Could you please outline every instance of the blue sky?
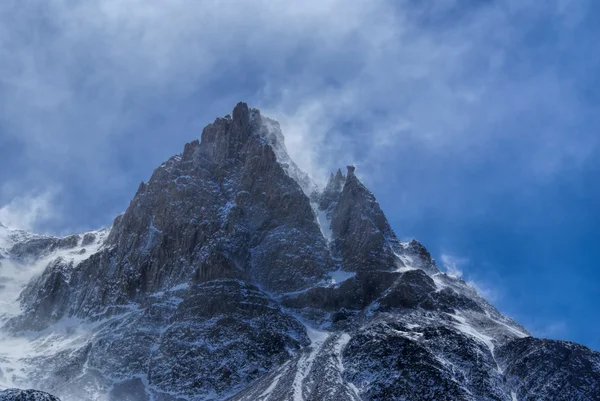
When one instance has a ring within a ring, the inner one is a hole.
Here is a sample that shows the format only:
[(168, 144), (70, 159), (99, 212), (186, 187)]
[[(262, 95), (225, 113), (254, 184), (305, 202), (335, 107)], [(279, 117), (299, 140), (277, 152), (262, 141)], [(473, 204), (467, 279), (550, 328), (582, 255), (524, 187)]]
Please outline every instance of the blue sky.
[(146, 180), (157, 165), (182, 149), (184, 143), (199, 137), (203, 125), (228, 112), (241, 99), (281, 122), (291, 156), (319, 181), (332, 169), (354, 162), (358, 174), (375, 193), (400, 238), (418, 238), (432, 251), (439, 265), (472, 282), (504, 312), (518, 320), (536, 335), (578, 341), (600, 351), (600, 273), (597, 268), (600, 214), (599, 160), (600, 54), (600, 4), (591, 0), (438, 0), (367, 1), (309, 0), (297, 4), (274, 0), (235, 1), (157, 0), (14, 0), (0, 3), (0, 222), (28, 229), (60, 234), (106, 226), (126, 208), (140, 181)]

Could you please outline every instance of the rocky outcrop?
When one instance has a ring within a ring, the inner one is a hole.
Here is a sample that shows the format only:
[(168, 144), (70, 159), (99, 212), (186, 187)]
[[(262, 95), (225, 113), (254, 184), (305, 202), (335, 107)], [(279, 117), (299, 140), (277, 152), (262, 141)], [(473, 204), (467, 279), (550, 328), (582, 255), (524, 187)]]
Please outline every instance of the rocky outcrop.
[(75, 248), (80, 241), (80, 237), (77, 234), (63, 238), (45, 237), (32, 238), (26, 241), (15, 244), (10, 251), (13, 257), (29, 259), (38, 259), (44, 255), (49, 254), (58, 250), (66, 250)]
[(0, 401), (60, 401), (59, 399), (47, 393), (41, 391), (33, 390), (8, 389), (0, 392)]
[(332, 213), (331, 224), (334, 240), (332, 244), (333, 255), (341, 260), (342, 264), (347, 271), (382, 270), (391, 270), (397, 268), (399, 259), (394, 255), (394, 248), (399, 249), (399, 243), (379, 205), (372, 194), (359, 180), (354, 173), (354, 167), (349, 166), (344, 185)]
[(339, 199), (339, 196), (344, 186), (346, 178), (342, 173), (340, 169), (338, 169), (335, 175), (332, 172), (327, 184), (323, 191), (319, 197), (319, 209), (327, 212), (329, 219), (331, 219), (331, 213), (337, 204)]

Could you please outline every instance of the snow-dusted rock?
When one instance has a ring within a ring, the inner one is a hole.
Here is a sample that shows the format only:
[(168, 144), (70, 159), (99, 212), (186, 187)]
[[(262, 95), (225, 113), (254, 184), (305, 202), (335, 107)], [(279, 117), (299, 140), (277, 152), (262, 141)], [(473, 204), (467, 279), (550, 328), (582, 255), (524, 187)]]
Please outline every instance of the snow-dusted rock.
[(59, 399), (47, 393), (41, 391), (33, 390), (8, 389), (0, 392), (0, 401), (60, 401)]
[(83, 400), (174, 401), (195, 400), (353, 400), (600, 400), (598, 353), (571, 343), (533, 339), (522, 326), (501, 314), (465, 282), (440, 272), (426, 248), (417, 241), (400, 243), (374, 196), (359, 179), (352, 165), (344, 176), (339, 169), (321, 192), (288, 156), (279, 124), (240, 102), (229, 116), (217, 119), (203, 130), (200, 140), (186, 144), (183, 151), (158, 167), (147, 183), (142, 183), (125, 213), (115, 219), (112, 229), (60, 238), (30, 234), (0, 226), (0, 285), (8, 296), (0, 302), (0, 386), (42, 388), (68, 401)]

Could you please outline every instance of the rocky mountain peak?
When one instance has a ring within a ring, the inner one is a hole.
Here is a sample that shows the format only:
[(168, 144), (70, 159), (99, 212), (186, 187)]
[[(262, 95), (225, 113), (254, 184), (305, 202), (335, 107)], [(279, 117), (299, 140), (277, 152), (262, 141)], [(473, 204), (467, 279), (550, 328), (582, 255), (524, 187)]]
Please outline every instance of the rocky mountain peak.
[(331, 218), (331, 213), (336, 204), (340, 194), (343, 188), (346, 178), (342, 173), (340, 169), (338, 169), (335, 175), (331, 173), (328, 181), (322, 193), (320, 194), (318, 204), (319, 202), (319, 210), (325, 211), (328, 217)]
[(379, 268), (390, 269), (395, 268), (397, 259), (394, 249), (398, 247), (399, 243), (384, 214), (374, 196), (362, 183), (354, 173), (356, 167), (348, 166), (347, 174), (345, 178), (343, 187), (335, 203), (335, 207), (332, 211), (331, 226), (334, 238), (333, 249), (336, 257), (341, 258), (347, 269), (357, 270)]
[[(302, 400), (460, 400), (469, 401), (598, 400), (600, 354), (562, 342), (531, 339), (525, 329), (496, 310), (469, 284), (440, 272), (427, 249), (417, 241), (399, 242), (373, 193), (361, 182), (352, 165), (331, 175), (322, 192), (288, 155), (280, 124), (239, 102), (232, 113), (205, 126), (199, 139), (185, 145), (182, 153), (165, 161), (137, 191), (125, 213), (115, 219), (112, 229), (60, 238), (31, 235), (13, 231), (1, 245), (2, 267), (18, 274), (35, 265), (26, 281), (2, 280), (20, 302), (0, 317), (6, 324), (0, 334), (0, 386), (28, 385), (54, 392), (64, 400), (197, 401)], [(27, 358), (16, 359), (4, 352), (4, 338), (26, 340)]]

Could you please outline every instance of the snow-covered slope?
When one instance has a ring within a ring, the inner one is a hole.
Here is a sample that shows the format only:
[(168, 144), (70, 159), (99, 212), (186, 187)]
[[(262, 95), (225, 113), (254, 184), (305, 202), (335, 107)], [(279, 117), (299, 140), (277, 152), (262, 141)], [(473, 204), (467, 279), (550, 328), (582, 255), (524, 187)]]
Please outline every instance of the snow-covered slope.
[(172, 401), (195, 400), (503, 400), (596, 400), (600, 398), (600, 353), (564, 342), (533, 339), (523, 327), (500, 313), (469, 285), (440, 271), (423, 245), (416, 241), (400, 243), (374, 196), (357, 177), (353, 165), (335, 173), (322, 191), (289, 158), (278, 124), (240, 102), (231, 115), (216, 120), (202, 131), (201, 140), (186, 144), (184, 151), (157, 167), (149, 181), (141, 184), (127, 211), (106, 231), (63, 238), (44, 237), (0, 228), (0, 250), (6, 297), (2, 305), (3, 327), (0, 333), (0, 381), (4, 386), (38, 388), (60, 396), (63, 401), (88, 400)]
[[(105, 229), (61, 238), (50, 236), (32, 234), (21, 230), (13, 230), (0, 224), (0, 289), (2, 296), (0, 300), (0, 325), (4, 326), (6, 322), (17, 317), (22, 312), (20, 299), (26, 296), (25, 290), (28, 284), (32, 286), (49, 266), (60, 266), (74, 267), (94, 254), (100, 249), (109, 232)], [(29, 382), (27, 360), (34, 357), (52, 356), (63, 345), (60, 332), (56, 327), (54, 333), (21, 333), (17, 335), (7, 330), (0, 331), (0, 388), (25, 386)], [(71, 337), (70, 332), (62, 337)]]

